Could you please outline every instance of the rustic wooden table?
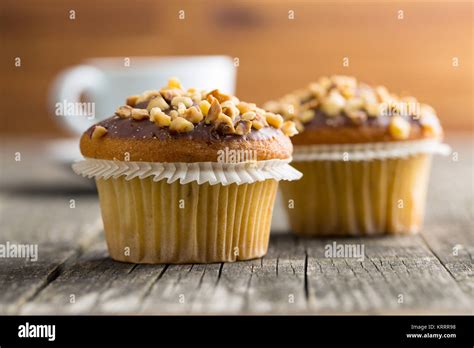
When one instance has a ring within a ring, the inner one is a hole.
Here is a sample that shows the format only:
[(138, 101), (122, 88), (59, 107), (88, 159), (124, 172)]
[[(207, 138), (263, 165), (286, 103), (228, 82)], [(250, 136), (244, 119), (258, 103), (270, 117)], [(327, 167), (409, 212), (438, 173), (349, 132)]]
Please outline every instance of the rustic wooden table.
[[(448, 140), (458, 157), (435, 158), (430, 185), (425, 228), (421, 234), (403, 237), (336, 239), (336, 243), (359, 243), (365, 246), (365, 259), (361, 261), (349, 258), (325, 258), (324, 247), (333, 239), (299, 239), (286, 232), (286, 216), (277, 206), (268, 255), (262, 259), (245, 262), (201, 265), (137, 265), (114, 262), (108, 256), (103, 238), (97, 198), (88, 181), (72, 175), (66, 166), (59, 166), (45, 154), (40, 145), (33, 146), (31, 141), (5, 140), (2, 145), (0, 212), (0, 243), (22, 243), (39, 245), (37, 262), (15, 258), (0, 258), (0, 314), (100, 314), (123, 313), (165, 314), (206, 313), (234, 314), (305, 313), (317, 314), (348, 313), (386, 313), (421, 314), (473, 313), (474, 299), (473, 257), (474, 253), (473, 212), (473, 142), (471, 135), (451, 134)], [(15, 161), (15, 156), (21, 155), (21, 161)]]

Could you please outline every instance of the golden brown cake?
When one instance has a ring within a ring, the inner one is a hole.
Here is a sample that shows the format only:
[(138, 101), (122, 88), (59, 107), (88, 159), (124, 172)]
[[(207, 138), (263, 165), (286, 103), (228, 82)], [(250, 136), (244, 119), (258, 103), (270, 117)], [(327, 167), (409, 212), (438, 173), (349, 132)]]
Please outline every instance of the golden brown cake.
[(307, 87), (289, 94), (277, 101), (268, 102), (265, 106), (268, 110), (282, 114), (286, 120), (294, 120), (299, 132), (292, 140), (294, 146), (293, 165), (304, 174), (303, 179), (297, 182), (282, 185), (283, 194), (288, 203), (291, 226), (295, 233), (302, 235), (359, 235), (392, 234), (417, 232), (422, 224), (426, 191), (432, 154), (447, 150), (440, 143), (444, 135), (434, 110), (426, 104), (420, 104), (414, 97), (400, 97), (388, 92), (384, 86), (372, 87), (348, 76), (322, 77)]
[(263, 256), (267, 250), (273, 206), (279, 180), (299, 179), (302, 175), (290, 166), (292, 147), (289, 137), (297, 132), (293, 121), (286, 121), (278, 114), (267, 112), (253, 104), (239, 101), (236, 97), (227, 95), (216, 90), (209, 92), (192, 89), (184, 90), (178, 80), (172, 78), (166, 87), (127, 98), (127, 104), (119, 107), (113, 116), (89, 128), (81, 137), (80, 148), (85, 160), (74, 165), (75, 172), (96, 179), (108, 248), (112, 259), (137, 263), (200, 263), (244, 260)]

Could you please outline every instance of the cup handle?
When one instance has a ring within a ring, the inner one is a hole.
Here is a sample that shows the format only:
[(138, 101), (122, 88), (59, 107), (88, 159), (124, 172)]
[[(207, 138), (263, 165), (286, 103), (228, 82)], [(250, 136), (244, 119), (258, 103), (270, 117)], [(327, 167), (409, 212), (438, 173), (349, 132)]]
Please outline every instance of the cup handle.
[[(52, 108), (54, 117), (66, 128), (76, 134), (80, 134), (92, 125), (95, 117), (95, 99), (94, 94), (103, 89), (105, 80), (104, 75), (100, 70), (94, 67), (86, 65), (80, 65), (68, 69), (60, 73), (53, 83), (50, 93), (50, 104)], [(80, 99), (82, 93), (87, 92), (91, 94), (92, 100), (88, 109), (81, 109), (82, 103)], [(94, 115), (83, 112), (94, 110)], [(83, 110), (78, 115), (77, 110)]]

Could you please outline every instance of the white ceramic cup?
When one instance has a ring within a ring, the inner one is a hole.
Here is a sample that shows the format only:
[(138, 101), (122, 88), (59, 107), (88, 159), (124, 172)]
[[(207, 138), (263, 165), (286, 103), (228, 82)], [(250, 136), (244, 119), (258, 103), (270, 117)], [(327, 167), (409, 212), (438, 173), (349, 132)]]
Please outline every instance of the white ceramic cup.
[[(170, 77), (178, 77), (185, 88), (194, 87), (201, 89), (211, 90), (217, 88), (226, 93), (233, 94), (235, 89), (235, 67), (231, 58), (226, 56), (205, 56), (173, 57), (168, 57), (91, 58), (82, 64), (63, 71), (54, 82), (50, 94), (50, 102), (55, 119), (75, 134), (80, 134), (93, 124), (112, 115), (117, 107), (124, 104), (127, 96), (140, 93), (146, 90), (158, 89), (165, 85)], [(82, 94), (87, 95), (87, 102), (81, 101)]]

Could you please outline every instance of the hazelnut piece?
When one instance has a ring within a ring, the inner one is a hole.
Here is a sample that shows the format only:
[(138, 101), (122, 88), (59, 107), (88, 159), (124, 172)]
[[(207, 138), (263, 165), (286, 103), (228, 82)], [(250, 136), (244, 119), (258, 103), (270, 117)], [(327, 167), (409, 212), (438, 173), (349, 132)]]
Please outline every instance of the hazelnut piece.
[(231, 100), (231, 97), (228, 95), (222, 93), (217, 89), (215, 89), (207, 94), (207, 97), (212, 96), (218, 100), (220, 104), (226, 101)]
[(169, 126), (171, 131), (174, 131), (180, 133), (184, 133), (192, 131), (194, 129), (194, 125), (189, 121), (185, 119), (182, 117), (177, 117), (171, 121), (170, 126)]
[(315, 112), (313, 109), (310, 109), (303, 111), (300, 116), (300, 118), (301, 122), (306, 123), (312, 120), (315, 116)]
[(183, 89), (181, 84), (178, 78), (174, 77), (173, 77), (168, 80), (168, 87), (172, 89)]
[(95, 126), (91, 136), (92, 139), (98, 139), (105, 135), (107, 133), (107, 129), (105, 127), (98, 125), (96, 126)]
[(291, 121), (285, 121), (282, 126), (281, 129), (286, 136), (290, 137), (294, 135), (299, 133), (298, 132), (296, 128), (295, 123)]
[(252, 121), (248, 120), (241, 120), (237, 125), (235, 128), (235, 133), (239, 135), (245, 135), (249, 133), (250, 133), (252, 126)]
[(208, 124), (217, 119), (220, 114), (222, 113), (222, 109), (220, 104), (216, 98), (213, 98), (211, 105), (206, 116), (205, 123)]
[(159, 126), (164, 127), (166, 127), (170, 125), (171, 121), (171, 117), (167, 115), (163, 112), (157, 107), (154, 108), (150, 110), (150, 120), (152, 121)]
[(268, 112), (264, 114), (264, 116), (268, 124), (273, 127), (278, 129), (281, 128), (281, 127), (283, 123), (283, 119), (280, 115), (269, 112)]
[(115, 112), (116, 115), (122, 118), (127, 118), (131, 117), (132, 113), (132, 107), (128, 105), (124, 105), (126, 106), (119, 106)]
[(237, 107), (242, 115), (243, 114), (244, 114), (251, 111), (255, 111), (255, 104), (243, 102), (239, 102), (237, 105)]
[(137, 101), (140, 97), (140, 95), (134, 95), (127, 97), (126, 102), (126, 104), (132, 107), (134, 107), (137, 103)]
[(203, 119), (203, 115), (200, 109), (194, 106), (185, 111), (184, 116), (187, 120), (193, 123), (197, 123), (201, 121)]
[(323, 101), (321, 107), (322, 110), (326, 115), (331, 116), (335, 116), (339, 114), (344, 107), (346, 102), (345, 98), (339, 93), (338, 92), (333, 90)]
[(247, 120), (251, 121), (255, 119), (256, 117), (256, 113), (252, 111), (249, 111), (242, 114), (241, 119), (243, 120)]
[(151, 109), (155, 107), (159, 107), (161, 110), (165, 110), (169, 108), (169, 106), (168, 104), (161, 95), (155, 97), (150, 100), (147, 106), (147, 110), (150, 111)]
[(177, 107), (180, 105), (178, 104), (184, 104), (185, 107), (188, 108), (192, 106), (193, 105), (193, 101), (191, 98), (182, 96), (177, 96), (173, 98), (171, 102), (171, 105)]
[(393, 116), (390, 122), (389, 127), (389, 131), (391, 135), (394, 139), (401, 140), (407, 139), (409, 137), (411, 125), (406, 120), (399, 116)]
[(203, 115), (206, 116), (207, 116), (209, 110), (211, 106), (211, 104), (206, 100), (202, 100), (199, 104), (199, 106)]
[(133, 108), (131, 114), (132, 118), (136, 120), (141, 120), (146, 118), (149, 117), (148, 110), (144, 109), (141, 109)]
[(259, 130), (264, 127), (264, 125), (262, 121), (260, 120), (253, 120), (252, 123), (252, 127), (256, 129), (257, 130)]
[(235, 133), (235, 129), (231, 118), (225, 114), (221, 113), (217, 118), (215, 122), (215, 127), (220, 130), (223, 134), (233, 134)]

